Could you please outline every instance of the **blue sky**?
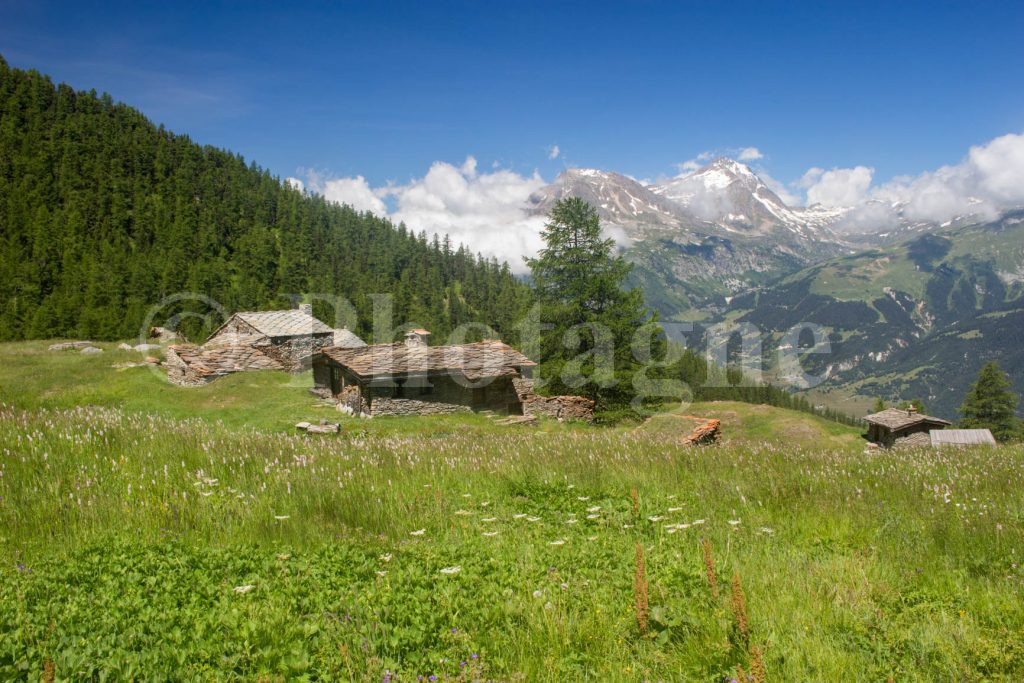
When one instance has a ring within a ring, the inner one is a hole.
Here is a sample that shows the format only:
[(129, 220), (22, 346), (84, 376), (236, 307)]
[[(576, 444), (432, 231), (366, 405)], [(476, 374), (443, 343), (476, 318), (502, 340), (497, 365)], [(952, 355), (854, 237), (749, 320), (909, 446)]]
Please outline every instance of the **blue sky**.
[[(78, 88), (107, 91), (175, 131), (241, 153), (282, 176), (301, 175), (300, 169), (315, 169), (328, 176), (363, 175), (373, 186), (422, 176), (433, 161), (459, 163), (472, 154), (483, 169), (495, 162), (525, 175), (536, 169), (549, 181), (565, 165), (595, 166), (648, 178), (676, 173), (675, 165), (706, 151), (755, 147), (765, 155), (758, 163), (776, 178), (792, 182), (811, 167), (871, 166), (878, 181), (959, 161), (971, 146), (1024, 127), (1024, 3), (769, 3), (765, 2), (501, 3), (316, 3), (297, 10), (286, 3), (152, 4), (14, 2), (0, 1), (0, 51), (13, 66), (39, 69)], [(551, 145), (559, 145), (560, 158), (547, 159)]]

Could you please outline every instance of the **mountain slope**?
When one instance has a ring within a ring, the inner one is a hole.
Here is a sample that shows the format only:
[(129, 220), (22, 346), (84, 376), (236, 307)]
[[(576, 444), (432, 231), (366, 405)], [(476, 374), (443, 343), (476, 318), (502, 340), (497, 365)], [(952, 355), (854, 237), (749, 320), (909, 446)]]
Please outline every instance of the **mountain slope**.
[[(498, 263), (479, 260), (467, 250), (419, 237), (380, 219), (300, 193), (233, 154), (194, 143), (154, 125), (129, 106), (53, 83), (41, 74), (13, 69), (0, 61), (0, 340), (40, 337), (122, 338), (137, 334), (150, 306), (171, 295), (187, 291), (211, 298), (229, 310), (289, 307), (294, 296), (311, 293), (348, 298), (359, 318), (341, 321), (369, 333), (370, 293), (393, 292), (395, 319), (415, 321), (442, 335), (459, 323), (482, 318), (503, 331), (510, 327), (526, 288)], [(195, 315), (210, 314), (211, 306), (193, 298), (167, 306), (154, 322), (181, 314), (190, 336), (199, 337), (219, 320), (199, 321)], [(316, 315), (333, 322), (336, 313), (327, 302), (314, 301)]]
[(715, 223), (727, 231), (766, 236), (776, 233), (781, 229), (791, 233), (798, 240), (841, 242), (830, 229), (831, 225), (845, 214), (846, 209), (825, 209), (821, 207), (806, 209), (790, 209), (747, 165), (722, 157), (693, 172), (650, 187), (652, 193), (666, 198), (692, 215)]
[(791, 209), (746, 166), (723, 157), (690, 174), (656, 185), (646, 186), (620, 174), (592, 169), (570, 169), (531, 197), (531, 212), (545, 214), (559, 197), (578, 196), (596, 206), (606, 230), (627, 248), (626, 256), (635, 266), (630, 283), (644, 290), (647, 302), (667, 319), (697, 319), (722, 313), (730, 297), (807, 265), (851, 249), (828, 227), (842, 215), (842, 210)]
[(867, 395), (896, 399), (923, 398), (935, 413), (954, 418), (962, 396), (984, 362), (997, 359), (1012, 376), (1017, 391), (1024, 392), (1024, 212), (1014, 212), (994, 222), (929, 233), (900, 244), (828, 261), (808, 268), (733, 300), (727, 317), (757, 326), (778, 341), (780, 334), (792, 326), (808, 322), (822, 326), (830, 333), (831, 353), (807, 358), (807, 371), (828, 376), (828, 385)]

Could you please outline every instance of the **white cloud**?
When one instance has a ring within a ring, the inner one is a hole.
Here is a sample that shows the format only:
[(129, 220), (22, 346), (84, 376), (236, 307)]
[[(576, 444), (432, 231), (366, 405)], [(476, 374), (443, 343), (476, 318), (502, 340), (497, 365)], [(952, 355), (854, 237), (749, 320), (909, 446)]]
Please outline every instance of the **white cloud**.
[(807, 204), (820, 204), (827, 207), (849, 207), (858, 205), (867, 199), (874, 169), (863, 166), (857, 166), (853, 168), (838, 168), (826, 171), (819, 168), (811, 168), (798, 183), (807, 188)]
[(737, 160), (741, 161), (755, 161), (763, 158), (763, 155), (759, 149), (755, 147), (748, 147), (738, 150)]
[(1007, 134), (981, 145), (973, 146), (962, 161), (914, 176), (900, 176), (874, 187), (870, 186), (870, 169), (860, 166), (853, 169), (834, 169), (830, 171), (812, 167), (796, 185), (807, 189), (808, 204), (818, 202), (830, 206), (854, 206), (853, 210), (845, 220), (847, 229), (882, 229), (892, 226), (898, 219), (895, 207), (899, 207), (905, 218), (917, 221), (944, 222), (958, 217), (971, 215), (984, 219), (993, 219), (1003, 210), (1024, 206), (1024, 134)]
[(971, 147), (966, 158), (956, 165), (949, 165), (913, 178), (897, 178), (876, 189), (874, 194), (880, 200), (904, 203), (904, 213), (907, 217), (920, 220), (943, 221), (962, 215), (971, 214), (991, 218), (1001, 210), (1024, 205), (1024, 134), (1009, 134), (994, 139), (985, 144)]
[[(307, 171), (307, 181), (310, 188), (330, 201), (347, 204), (360, 211), (369, 211), (398, 223), (403, 221), (412, 231), (451, 236), (453, 244), (464, 244), (474, 251), (506, 261), (516, 273), (526, 272), (525, 257), (534, 256), (543, 245), (540, 233), (546, 218), (526, 214), (530, 195), (547, 183), (536, 171), (530, 177), (499, 168), (490, 172), (480, 173), (475, 157), (468, 156), (460, 166), (436, 161), (422, 178), (416, 178), (403, 185), (390, 184), (373, 189), (363, 176), (327, 178), (315, 171)], [(385, 199), (394, 200), (395, 211), (389, 212)]]
[(300, 191), (303, 191), (305, 187), (304, 183), (298, 178), (291, 177), (287, 177), (284, 182), (294, 188)]
[(468, 157), (460, 168), (445, 162), (435, 162), (423, 178), (413, 180), (406, 185), (388, 188), (387, 193), (397, 200), (397, 209), (391, 216), (392, 220), (403, 222), (415, 231), (425, 230), (429, 233), (448, 234), (454, 243), (464, 243), (474, 250), (508, 261), (511, 268), (517, 272), (525, 272), (524, 256), (535, 255), (542, 245), (540, 232), (545, 221), (543, 217), (527, 215), (524, 210), (531, 194), (546, 184), (539, 174), (524, 176), (509, 170), (499, 170), (478, 175), (474, 157)]
[(552, 160), (556, 159), (560, 156), (561, 152), (560, 147), (556, 144), (548, 149), (548, 159)]
[(387, 213), (387, 206), (381, 198), (381, 192), (373, 190), (363, 176), (335, 178), (326, 178), (321, 174), (315, 171), (307, 171), (307, 179), (310, 189), (323, 195), (327, 200), (341, 204), (346, 204), (358, 211), (367, 211), (384, 217)]
[(675, 165), (682, 175), (688, 174), (697, 170), (703, 166), (717, 154), (713, 151), (703, 151), (695, 157)]

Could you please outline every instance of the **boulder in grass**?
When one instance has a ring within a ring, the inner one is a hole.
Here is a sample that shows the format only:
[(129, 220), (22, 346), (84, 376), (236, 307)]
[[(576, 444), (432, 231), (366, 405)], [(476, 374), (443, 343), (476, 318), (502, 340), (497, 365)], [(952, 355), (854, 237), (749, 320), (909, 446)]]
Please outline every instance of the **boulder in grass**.
[(133, 350), (141, 352), (146, 352), (156, 350), (160, 350), (162, 347), (158, 344), (141, 343), (134, 346)]
[(72, 341), (70, 342), (65, 342), (53, 344), (48, 347), (48, 350), (53, 351), (60, 351), (82, 349), (93, 346), (91, 341)]
[(91, 354), (102, 353), (102, 349), (94, 346), (88, 346), (81, 349), (81, 353), (86, 354)]
[(340, 430), (340, 425), (333, 423), (325, 423), (327, 424), (311, 425), (309, 426), (306, 431), (313, 434), (319, 434), (338, 433)]
[(315, 424), (303, 421), (296, 424), (295, 427), (308, 433), (315, 434), (319, 434), (338, 433), (340, 430), (340, 425), (336, 423), (331, 423), (324, 420), (320, 420), (319, 424)]
[(129, 344), (123, 342), (118, 345), (117, 349), (124, 351), (132, 351), (133, 347)]

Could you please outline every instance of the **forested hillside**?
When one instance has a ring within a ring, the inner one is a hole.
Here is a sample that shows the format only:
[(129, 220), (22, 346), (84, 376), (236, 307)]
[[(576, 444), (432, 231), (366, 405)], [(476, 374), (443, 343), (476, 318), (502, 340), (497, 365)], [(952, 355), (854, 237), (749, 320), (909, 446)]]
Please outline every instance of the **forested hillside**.
[[(440, 238), (414, 234), (383, 219), (301, 193), (237, 155), (195, 142), (150, 123), (139, 111), (94, 92), (77, 92), (36, 72), (13, 69), (0, 57), (0, 340), (52, 337), (124, 338), (137, 334), (149, 308), (169, 295), (188, 291), (211, 297), (230, 311), (290, 307), (292, 294), (317, 293), (346, 296), (356, 307), (359, 333), (368, 334), (371, 323), (370, 293), (394, 293), (394, 321), (414, 321), (441, 336), (460, 323), (479, 319), (507, 333), (527, 292), (504, 265), (481, 258)], [(329, 323), (335, 316), (326, 304), (318, 303), (314, 311)], [(200, 336), (206, 331), (190, 319), (191, 335)], [(202, 304), (186, 301), (176, 305), (204, 310)], [(162, 309), (161, 318), (181, 311), (173, 306)]]

